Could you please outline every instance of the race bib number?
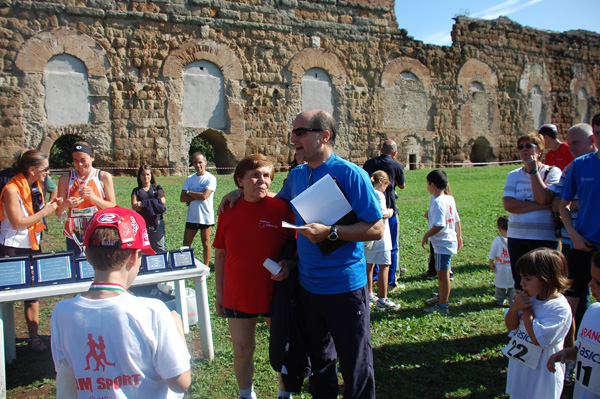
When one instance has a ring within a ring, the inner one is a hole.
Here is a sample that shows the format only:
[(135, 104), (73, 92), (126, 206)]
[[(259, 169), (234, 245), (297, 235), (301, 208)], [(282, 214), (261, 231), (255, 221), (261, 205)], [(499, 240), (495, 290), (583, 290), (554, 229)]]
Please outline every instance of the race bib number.
[(507, 357), (515, 359), (522, 362), (523, 364), (532, 369), (537, 369), (543, 350), (540, 346), (533, 344), (527, 332), (519, 328), (507, 346), (501, 349), (502, 351)]
[(98, 209), (96, 206), (80, 209), (76, 208), (71, 208), (71, 217), (89, 217), (93, 216), (94, 213), (98, 211)]
[(600, 395), (600, 345), (588, 341), (582, 340), (578, 349), (576, 363), (575, 375), (576, 383), (581, 385), (581, 387), (597, 395)]

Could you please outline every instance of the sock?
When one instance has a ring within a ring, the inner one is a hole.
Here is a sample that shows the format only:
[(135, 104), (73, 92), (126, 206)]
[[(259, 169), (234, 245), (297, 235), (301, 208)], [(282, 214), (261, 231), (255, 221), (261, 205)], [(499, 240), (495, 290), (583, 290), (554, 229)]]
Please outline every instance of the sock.
[(291, 398), (291, 396), (290, 392), (284, 391), (280, 389), (282, 388), (278, 388), (278, 397), (285, 398)]
[(444, 304), (438, 303), (439, 307), (443, 309), (444, 309), (448, 308), (448, 304)]
[(245, 398), (251, 398), (255, 397), (253, 386), (253, 384), (250, 388), (244, 389), (239, 389), (240, 397)]

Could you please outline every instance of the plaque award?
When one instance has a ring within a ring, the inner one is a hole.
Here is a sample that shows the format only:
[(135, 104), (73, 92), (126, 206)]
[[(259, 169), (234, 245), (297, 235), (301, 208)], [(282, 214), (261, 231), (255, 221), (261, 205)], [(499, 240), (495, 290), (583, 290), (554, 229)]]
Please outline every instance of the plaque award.
[(167, 271), (169, 270), (168, 265), (167, 252), (161, 252), (163, 253), (158, 253), (154, 255), (143, 255), (142, 260), (142, 265), (144, 273), (149, 273)]
[(190, 268), (194, 268), (196, 267), (194, 258), (193, 249), (189, 248), (184, 248), (186, 249), (182, 249), (170, 252), (170, 265), (173, 270), (181, 270)]
[(31, 263), (28, 255), (24, 255), (20, 256), (16, 256), (0, 258), (0, 290), (27, 287), (31, 285)]
[(76, 280), (73, 258), (73, 254), (69, 251), (64, 252), (51, 253), (36, 255), (32, 255), (32, 260), (34, 271), (34, 284), (54, 284), (64, 282), (71, 282)]

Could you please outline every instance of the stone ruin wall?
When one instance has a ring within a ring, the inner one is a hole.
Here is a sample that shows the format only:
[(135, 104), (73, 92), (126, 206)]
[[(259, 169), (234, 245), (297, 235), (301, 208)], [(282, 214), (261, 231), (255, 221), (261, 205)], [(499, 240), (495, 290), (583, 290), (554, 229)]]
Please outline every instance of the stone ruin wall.
[[(397, 26), (393, 3), (388, 0), (320, 1), (275, 0), (168, 0), (142, 1), (80, 0), (30, 1), (0, 0), (0, 162), (8, 166), (13, 152), (22, 147), (37, 148), (48, 153), (56, 139), (67, 133), (82, 136), (97, 149), (96, 164), (117, 168), (136, 167), (143, 163), (179, 171), (186, 166), (189, 144), (198, 134), (213, 145), (217, 166), (228, 169), (246, 154), (258, 152), (272, 157), (278, 164), (287, 164), (293, 158), (293, 148), (289, 143), (290, 125), (301, 108), (304, 73), (313, 67), (325, 71), (331, 83), (331, 100), (339, 128), (335, 152), (359, 164), (378, 153), (379, 142), (389, 136), (399, 143), (399, 160), (422, 167), (442, 163), (515, 160), (515, 138), (545, 122), (557, 123), (563, 137), (567, 128), (590, 117), (600, 109), (596, 85), (600, 80), (600, 34), (578, 31), (559, 33), (529, 29), (502, 17), (492, 22), (458, 17), (452, 32), (454, 44), (450, 47), (431, 46), (415, 41)], [(87, 72), (89, 119), (81, 123), (58, 126), (50, 124), (46, 113), (44, 72), (49, 60), (64, 53), (81, 60)], [(182, 118), (184, 86), (183, 73), (187, 65), (200, 61), (214, 64), (222, 74), (224, 122), (220, 127), (189, 127)]]

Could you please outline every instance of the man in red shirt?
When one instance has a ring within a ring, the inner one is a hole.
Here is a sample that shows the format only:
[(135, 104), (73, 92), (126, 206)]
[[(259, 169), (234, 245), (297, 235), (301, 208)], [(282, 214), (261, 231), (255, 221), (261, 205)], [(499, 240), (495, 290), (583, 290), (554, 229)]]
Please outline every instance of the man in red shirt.
[(551, 166), (555, 166), (563, 170), (574, 158), (573, 154), (569, 151), (569, 145), (565, 142), (558, 141), (558, 133), (556, 125), (552, 124), (544, 124), (539, 128), (538, 133), (544, 138), (545, 146), (548, 150), (545, 156), (544, 161), (545, 164)]

